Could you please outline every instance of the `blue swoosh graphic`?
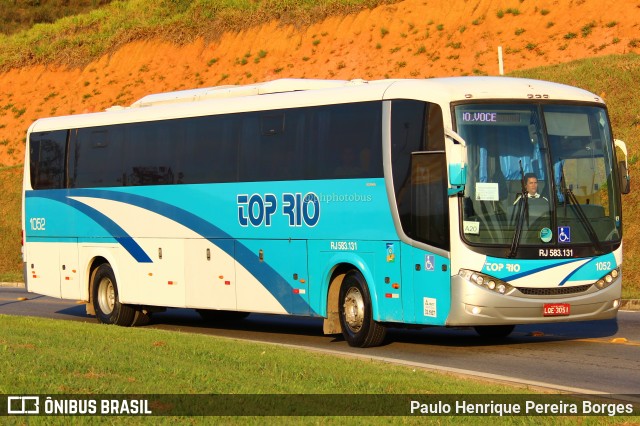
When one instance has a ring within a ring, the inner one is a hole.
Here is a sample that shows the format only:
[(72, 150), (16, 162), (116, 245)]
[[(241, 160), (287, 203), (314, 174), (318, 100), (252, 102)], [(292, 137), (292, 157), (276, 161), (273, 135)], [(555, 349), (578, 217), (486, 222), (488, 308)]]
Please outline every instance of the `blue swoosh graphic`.
[[(506, 280), (511, 281), (541, 272), (550, 269), (579, 261), (585, 259), (570, 259), (565, 261), (564, 261), (547, 265), (540, 266), (540, 267), (521, 272), (513, 275), (507, 276), (502, 279)], [(571, 275), (572, 275), (581, 268), (577, 268)]]
[(139, 263), (153, 263), (152, 259), (144, 251), (135, 241), (134, 239), (127, 235), (125, 231), (114, 221), (99, 211), (89, 206), (71, 198), (67, 198), (61, 201), (55, 198), (49, 198), (56, 201), (65, 202), (94, 220), (115, 238)]
[[(139, 263), (153, 262), (140, 246), (114, 221), (99, 211), (69, 197), (83, 197), (104, 199), (126, 203), (156, 213), (182, 225), (202, 236), (225, 252), (237, 261), (254, 276), (285, 309), (290, 304), (290, 312), (309, 312), (313, 315), (318, 315), (301, 296), (293, 293), (289, 284), (277, 271), (264, 262), (260, 262), (257, 255), (226, 232), (202, 218), (179, 207), (168, 203), (140, 195), (110, 190), (86, 189), (77, 189), (68, 191), (26, 191), (26, 197), (33, 198), (45, 198), (66, 204), (80, 211), (92, 219), (113, 236)], [(216, 244), (216, 239), (205, 237), (208, 235), (215, 235), (219, 238), (235, 240), (235, 250)], [(287, 291), (283, 291), (284, 284), (288, 287)]]
[(597, 258), (594, 258), (590, 260), (574, 270), (574, 271), (567, 275), (564, 280), (563, 279), (559, 285), (559, 286), (563, 286), (567, 281), (569, 281), (571, 277), (577, 273), (580, 269), (586, 266), (590, 263), (594, 262), (598, 260)]

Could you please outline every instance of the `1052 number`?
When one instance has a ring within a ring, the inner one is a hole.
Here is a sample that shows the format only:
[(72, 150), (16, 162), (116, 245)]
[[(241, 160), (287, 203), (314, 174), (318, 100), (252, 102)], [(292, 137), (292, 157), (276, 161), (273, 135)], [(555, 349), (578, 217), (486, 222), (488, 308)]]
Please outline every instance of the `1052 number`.
[(45, 231), (46, 229), (46, 219), (44, 218), (39, 218), (35, 217), (29, 219), (31, 230), (36, 231)]

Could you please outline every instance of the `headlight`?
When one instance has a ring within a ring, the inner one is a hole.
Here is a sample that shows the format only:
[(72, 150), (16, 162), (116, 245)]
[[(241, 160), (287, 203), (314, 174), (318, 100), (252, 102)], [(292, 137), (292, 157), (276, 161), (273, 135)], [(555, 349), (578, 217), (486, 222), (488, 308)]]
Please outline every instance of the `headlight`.
[(465, 269), (460, 269), (459, 276), (472, 283), (479, 286), (495, 292), (501, 294), (507, 294), (514, 288), (507, 283), (493, 277), (474, 271), (469, 270)]
[(620, 271), (618, 267), (608, 273), (604, 276), (595, 282), (595, 284), (598, 289), (603, 289), (607, 287), (614, 282), (616, 278), (620, 275)]

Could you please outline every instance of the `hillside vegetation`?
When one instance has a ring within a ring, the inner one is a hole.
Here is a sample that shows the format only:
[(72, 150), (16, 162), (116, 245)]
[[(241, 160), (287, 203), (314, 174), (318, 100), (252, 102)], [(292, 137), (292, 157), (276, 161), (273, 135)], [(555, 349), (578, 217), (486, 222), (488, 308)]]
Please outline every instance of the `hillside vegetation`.
[[(463, 2), (410, 0), (399, 1), (349, 0), (306, 1), (276, 0), (257, 1), (247, 0), (131, 0), (111, 2), (87, 13), (67, 17), (11, 35), (0, 35), (0, 165), (12, 167), (0, 171), (3, 194), (2, 213), (8, 224), (2, 229), (7, 255), (0, 264), (0, 271), (18, 275), (20, 255), (14, 243), (19, 235), (19, 201), (8, 196), (16, 192), (24, 155), (24, 136), (30, 123), (39, 117), (99, 111), (113, 105), (127, 105), (149, 93), (228, 84), (245, 84), (288, 77), (353, 79), (412, 78), (457, 75), (497, 75), (497, 46), (502, 46), (507, 74), (534, 77), (576, 85), (602, 96), (609, 104), (616, 137), (625, 140), (630, 149), (632, 178), (636, 176), (640, 130), (640, 106), (635, 93), (640, 80), (640, 31), (640, 8), (636, 1), (622, 0), (608, 4), (606, 16), (602, 12), (602, 3), (595, 0), (544, 0), (533, 2), (518, 0), (480, 0)], [(636, 192), (624, 198), (625, 230), (625, 274), (628, 294), (640, 294), (632, 282), (639, 282), (640, 267), (635, 226), (639, 218)]]
[(111, 2), (113, 0), (4, 0), (0, 6), (0, 32), (4, 34), (11, 34), (29, 29), (36, 24), (45, 23), (52, 23), (63, 17), (85, 13)]
[[(55, 64), (75, 67), (85, 66), (102, 55), (133, 41), (160, 38), (176, 43), (188, 43), (202, 36), (209, 41), (219, 37), (226, 31), (240, 31), (276, 19), (283, 25), (291, 24), (300, 27), (331, 15), (348, 13), (364, 8), (392, 2), (383, 0), (266, 0), (262, 1), (246, 0), (130, 0), (115, 2), (104, 7), (96, 8), (85, 13), (63, 18), (50, 25), (38, 25), (10, 37), (0, 38), (0, 70), (37, 64)], [(30, 8), (31, 15), (23, 20), (38, 22), (39, 15), (50, 8), (48, 3), (60, 3), (52, 0), (40, 6)], [(78, 10), (83, 9), (80, 4), (93, 3), (96, 7), (110, 2), (104, 1), (76, 1)]]

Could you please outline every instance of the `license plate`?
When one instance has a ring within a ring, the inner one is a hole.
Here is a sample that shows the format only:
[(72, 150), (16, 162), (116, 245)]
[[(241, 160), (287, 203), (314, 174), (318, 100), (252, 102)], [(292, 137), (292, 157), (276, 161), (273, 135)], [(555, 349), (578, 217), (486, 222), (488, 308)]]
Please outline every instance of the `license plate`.
[(543, 304), (543, 316), (566, 316), (570, 315), (570, 304), (564, 303), (559, 303), (555, 304)]

